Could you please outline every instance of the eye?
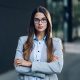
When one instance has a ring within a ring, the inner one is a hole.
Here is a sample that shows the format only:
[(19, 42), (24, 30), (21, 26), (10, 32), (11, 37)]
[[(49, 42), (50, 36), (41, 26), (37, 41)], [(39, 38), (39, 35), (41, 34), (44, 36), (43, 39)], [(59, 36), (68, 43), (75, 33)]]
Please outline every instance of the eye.
[(38, 24), (40, 20), (38, 18), (34, 18), (34, 23)]
[(39, 19), (38, 18), (34, 18), (34, 21), (39, 21)]
[(41, 20), (44, 24), (45, 22), (46, 24), (47, 20), (46, 18), (42, 18)]
[(43, 21), (47, 21), (47, 19), (46, 18), (42, 18)]
[(42, 23), (46, 23), (47, 21), (47, 19), (45, 18), (40, 19), (38, 18), (34, 18), (34, 23), (38, 24), (41, 20)]

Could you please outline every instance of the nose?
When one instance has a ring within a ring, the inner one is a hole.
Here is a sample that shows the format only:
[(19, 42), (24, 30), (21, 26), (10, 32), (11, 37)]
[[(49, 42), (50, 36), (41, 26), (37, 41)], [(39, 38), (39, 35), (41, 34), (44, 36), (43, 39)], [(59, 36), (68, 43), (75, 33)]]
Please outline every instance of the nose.
[(39, 24), (40, 26), (42, 23), (40, 19)]

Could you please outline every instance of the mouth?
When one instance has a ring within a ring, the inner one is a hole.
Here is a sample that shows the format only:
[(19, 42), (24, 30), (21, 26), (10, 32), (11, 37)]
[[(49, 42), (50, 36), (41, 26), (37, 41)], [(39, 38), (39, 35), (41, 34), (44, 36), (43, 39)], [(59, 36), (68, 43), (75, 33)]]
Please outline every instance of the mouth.
[(39, 26), (38, 29), (42, 29), (43, 27), (44, 26)]

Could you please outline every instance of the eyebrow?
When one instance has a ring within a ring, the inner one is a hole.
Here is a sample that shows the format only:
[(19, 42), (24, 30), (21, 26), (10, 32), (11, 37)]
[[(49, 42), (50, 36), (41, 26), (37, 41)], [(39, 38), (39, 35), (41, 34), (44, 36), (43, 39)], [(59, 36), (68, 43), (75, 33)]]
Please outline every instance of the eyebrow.
[[(42, 19), (46, 19), (46, 17), (42, 17), (44, 18), (41, 18)], [(36, 17), (35, 17), (33, 18), (38, 19), (40, 19)]]

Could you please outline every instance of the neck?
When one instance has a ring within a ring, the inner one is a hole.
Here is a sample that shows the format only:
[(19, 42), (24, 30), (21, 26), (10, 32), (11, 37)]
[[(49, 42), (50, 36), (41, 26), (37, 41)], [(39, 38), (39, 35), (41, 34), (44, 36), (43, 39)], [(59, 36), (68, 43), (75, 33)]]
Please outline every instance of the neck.
[(38, 40), (44, 39), (43, 38), (45, 34), (45, 32), (37, 32), (36, 37), (37, 35)]

